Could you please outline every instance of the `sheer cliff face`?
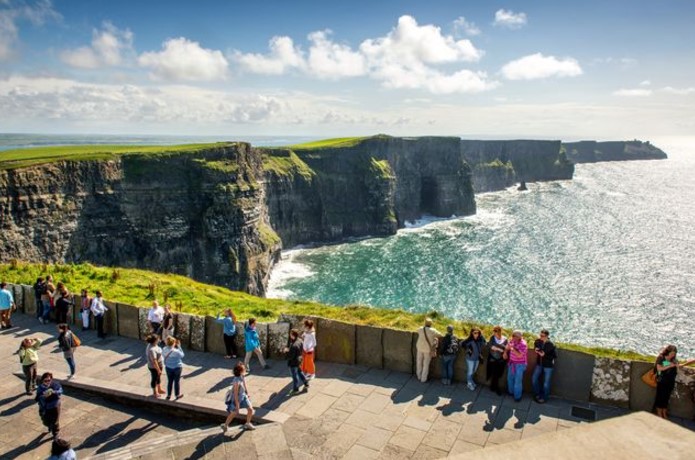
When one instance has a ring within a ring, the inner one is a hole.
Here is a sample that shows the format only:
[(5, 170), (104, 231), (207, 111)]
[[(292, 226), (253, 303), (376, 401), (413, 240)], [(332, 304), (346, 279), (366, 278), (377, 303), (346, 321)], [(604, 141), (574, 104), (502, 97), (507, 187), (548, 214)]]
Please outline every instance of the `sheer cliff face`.
[(470, 163), (473, 170), (473, 185), (476, 193), (503, 189), (520, 181), (541, 181), (571, 179), (574, 171), (574, 167), (561, 152), (561, 141), (516, 140), (506, 141), (486, 141), (462, 140), (460, 145), (463, 156)]
[(660, 149), (647, 142), (636, 141), (612, 141), (606, 142), (584, 141), (569, 143), (563, 143), (568, 158), (575, 163), (589, 163), (605, 161), (650, 160), (651, 159), (666, 159), (667, 155)]
[(0, 240), (2, 260), (16, 259), (39, 261), (91, 262), (95, 264), (145, 268), (183, 274), (199, 280), (259, 294), (264, 294), (271, 259), (280, 246), (279, 241), (268, 225), (262, 181), (263, 173), (259, 155), (246, 144), (231, 145), (195, 154), (148, 157), (126, 157), (112, 161), (65, 162), (0, 172), (0, 187), (4, 192), (0, 204), (2, 219), (0, 226), (3, 236)]

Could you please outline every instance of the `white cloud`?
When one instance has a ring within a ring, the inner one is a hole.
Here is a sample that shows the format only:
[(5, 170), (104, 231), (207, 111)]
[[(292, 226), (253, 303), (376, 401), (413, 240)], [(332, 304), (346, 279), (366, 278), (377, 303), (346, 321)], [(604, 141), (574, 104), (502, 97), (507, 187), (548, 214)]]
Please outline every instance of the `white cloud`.
[(651, 81), (649, 80), (642, 80), (644, 81), (640, 82), (640, 86), (649, 86), (651, 85)]
[(367, 71), (366, 61), (364, 56), (358, 52), (354, 52), (349, 46), (335, 43), (328, 38), (330, 31), (318, 31), (311, 33), (308, 37), (312, 44), (309, 50), (308, 65), (308, 72), (319, 78), (330, 78), (335, 79), (343, 77), (352, 77), (365, 75)]
[(676, 88), (668, 86), (663, 88), (660, 91), (671, 94), (682, 95), (687, 95), (695, 93), (695, 87), (680, 88)]
[(15, 53), (15, 47), (19, 37), (19, 32), (18, 23), (22, 21), (28, 21), (35, 26), (41, 26), (46, 22), (52, 20), (58, 21), (62, 18), (53, 8), (50, 0), (42, 0), (29, 5), (21, 1), (5, 0), (0, 1), (0, 61), (8, 59)]
[(462, 16), (453, 21), (454, 31), (458, 34), (464, 34), (470, 36), (476, 36), (481, 34), (481, 30), (472, 22), (470, 22), (464, 17)]
[(276, 36), (271, 39), (269, 43), (270, 53), (266, 55), (254, 53), (245, 54), (238, 51), (234, 51), (233, 58), (244, 70), (252, 73), (272, 75), (280, 75), (291, 69), (303, 68), (306, 64), (301, 50), (295, 46), (292, 39), (286, 36)]
[(201, 47), (199, 43), (180, 37), (181, 38), (170, 39), (163, 43), (163, 50), (158, 52), (146, 52), (140, 55), (138, 62), (140, 66), (151, 69), (150, 77), (156, 80), (189, 81), (212, 81), (226, 78), (228, 67), (228, 63), (220, 50), (212, 50)]
[(77, 48), (72, 50), (67, 50), (61, 53), (60, 57), (62, 61), (71, 66), (79, 68), (93, 69), (105, 66), (118, 66), (123, 64), (127, 57), (133, 55), (133, 34), (129, 29), (121, 30), (117, 28), (109, 22), (104, 22), (102, 30), (94, 29), (91, 45)]
[(631, 89), (620, 89), (613, 92), (613, 95), (623, 97), (646, 97), (651, 96), (653, 92), (651, 89), (641, 88), (635, 88)]
[(522, 27), (527, 24), (527, 18), (526, 14), (522, 12), (516, 13), (511, 10), (498, 9), (495, 14), (493, 25), (501, 27), (505, 27), (511, 29), (517, 29)]
[(503, 76), (510, 80), (524, 80), (539, 79), (553, 77), (574, 77), (582, 74), (583, 72), (578, 62), (572, 58), (559, 59), (553, 56), (545, 56), (540, 53), (535, 53), (510, 62), (504, 65), (501, 70)]

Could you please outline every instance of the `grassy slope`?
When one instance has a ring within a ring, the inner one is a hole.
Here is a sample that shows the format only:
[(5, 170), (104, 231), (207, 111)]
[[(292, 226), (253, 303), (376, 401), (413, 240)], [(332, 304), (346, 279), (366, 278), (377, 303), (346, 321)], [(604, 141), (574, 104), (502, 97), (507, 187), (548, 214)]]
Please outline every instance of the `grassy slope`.
[[(183, 276), (134, 269), (99, 267), (88, 264), (69, 265), (65, 264), (46, 265), (38, 264), (13, 263), (0, 265), (0, 279), (13, 283), (32, 285), (38, 276), (52, 274), (56, 283), (62, 280), (75, 294), (84, 288), (92, 293), (96, 290), (103, 290), (105, 299), (138, 306), (150, 306), (153, 298), (171, 303), (175, 310), (203, 315), (213, 315), (225, 308), (232, 308), (241, 320), (253, 316), (262, 321), (275, 321), (283, 313), (305, 316), (314, 315), (358, 324), (387, 327), (404, 330), (414, 330), (422, 324), (426, 316), (432, 317), (440, 331), (447, 324), (454, 324), (457, 335), (465, 336), (473, 325), (481, 327), (486, 337), (490, 337), (492, 326), (452, 320), (434, 312), (415, 314), (399, 310), (383, 309), (360, 306), (335, 307), (313, 302), (266, 299), (216, 286), (200, 283)], [(646, 359), (642, 354), (599, 348), (589, 348), (571, 344), (562, 344), (562, 348), (586, 352), (599, 356), (618, 357), (625, 359)], [(532, 336), (528, 334), (527, 339), (532, 340)], [(154, 291), (154, 298), (151, 292), (151, 287)]]
[(348, 137), (344, 138), (334, 138), (298, 144), (287, 147), (294, 150), (307, 150), (323, 148), (346, 147), (351, 147), (356, 145), (367, 137)]
[(0, 169), (10, 169), (38, 164), (68, 160), (102, 160), (111, 159), (123, 155), (151, 155), (194, 152), (223, 145), (224, 143), (210, 143), (206, 144), (188, 144), (168, 146), (109, 145), (98, 145), (56, 146), (0, 151)]

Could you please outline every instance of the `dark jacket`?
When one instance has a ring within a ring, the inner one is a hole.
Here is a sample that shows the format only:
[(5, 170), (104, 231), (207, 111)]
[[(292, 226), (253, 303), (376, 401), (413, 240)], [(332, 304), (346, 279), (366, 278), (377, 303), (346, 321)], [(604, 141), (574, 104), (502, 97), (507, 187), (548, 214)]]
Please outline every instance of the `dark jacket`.
[(459, 351), (460, 343), (457, 337), (452, 333), (447, 333), (440, 341), (440, 348), (439, 353), (443, 356), (456, 356)]
[(59, 348), (63, 351), (68, 351), (74, 347), (74, 341), (73, 337), (72, 332), (68, 330), (68, 331), (60, 333), (58, 340)]
[(485, 347), (486, 343), (485, 339), (482, 335), (479, 335), (477, 340), (470, 337), (463, 341), (461, 345), (466, 351), (465, 355), (467, 360), (479, 360), (482, 356), (482, 352)]
[[(39, 406), (40, 410), (44, 410), (56, 408), (60, 405), (60, 398), (63, 392), (61, 385), (53, 379), (48, 387), (42, 383), (38, 386), (35, 399)], [(46, 393), (49, 388), (53, 390), (52, 394), (47, 396)]]
[(553, 368), (557, 355), (556, 348), (553, 343), (549, 340), (545, 342), (537, 338), (534, 343), (534, 349), (538, 349), (544, 352), (546, 354), (542, 357), (536, 354), (537, 357), (536, 364), (542, 367), (547, 368)]
[(287, 358), (289, 367), (299, 367), (302, 360), (303, 342), (301, 338), (297, 338), (294, 342), (290, 344), (288, 353)]

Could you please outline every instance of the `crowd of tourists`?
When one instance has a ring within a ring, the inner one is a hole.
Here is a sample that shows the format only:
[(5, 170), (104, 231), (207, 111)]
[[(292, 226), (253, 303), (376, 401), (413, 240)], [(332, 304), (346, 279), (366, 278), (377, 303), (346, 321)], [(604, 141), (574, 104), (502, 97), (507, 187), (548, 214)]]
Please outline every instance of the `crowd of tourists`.
[[(480, 364), (486, 363), (485, 380), (489, 381), (491, 390), (502, 396), (502, 380), (506, 371), (506, 390), (517, 402), (522, 398), (523, 378), (527, 370), (529, 355), (535, 362), (531, 378), (534, 401), (543, 405), (550, 397), (551, 383), (558, 353), (547, 329), (541, 330), (530, 351), (521, 331), (513, 331), (510, 337), (504, 336), (501, 326), (495, 326), (492, 334), (487, 340), (479, 328), (473, 326), (464, 340), (456, 336), (452, 325), (447, 326), (444, 335), (435, 329), (431, 319), (426, 319), (424, 325), (417, 330), (416, 376), (420, 382), (427, 382), (433, 358), (439, 360), (443, 385), (451, 385), (454, 379), (454, 365), (460, 352), (464, 353), (466, 369), (466, 387), (473, 392), (477, 387), (476, 375)], [(100, 290), (91, 298), (87, 290), (82, 290), (79, 299), (75, 298), (63, 283), (54, 284), (51, 276), (38, 279), (34, 287), (37, 303), (37, 318), (44, 325), (54, 318), (57, 324), (57, 343), (68, 366), (68, 380), (76, 374), (75, 351), (82, 343), (68, 324), (75, 308), (79, 308), (82, 331), (88, 330), (92, 321), (98, 337), (104, 338), (104, 316), (108, 310)], [(185, 353), (179, 339), (175, 337), (175, 320), (170, 307), (154, 301), (147, 313), (148, 335), (146, 339), (145, 355), (153, 397), (178, 400), (183, 397), (181, 381)], [(261, 345), (255, 318), (250, 318), (241, 325), (232, 309), (217, 314), (216, 321), (221, 324), (226, 359), (238, 358), (237, 337), (243, 331), (245, 358), (232, 366), (233, 379), (224, 399), (228, 415), (221, 427), (224, 433), (243, 408), (247, 411), (243, 428), (253, 430), (252, 418), (254, 411), (245, 377), (251, 372), (251, 358), (255, 355), (262, 369), (268, 368)], [(60, 454), (54, 458), (67, 459), (76, 458), (68, 443), (59, 437), (62, 388), (49, 371), (38, 376), (39, 351), (43, 343), (41, 339), (29, 337), (22, 340), (17, 352), (25, 377), (25, 390), (28, 396), (34, 394), (42, 421), (54, 438), (54, 451)], [(314, 359), (317, 342), (313, 320), (305, 318), (302, 330), (290, 329), (287, 346), (282, 350), (286, 355), (292, 387), (287, 396), (308, 391), (316, 372)], [(695, 363), (695, 359), (683, 362), (676, 360), (676, 346), (668, 345), (659, 354), (648, 379), (646, 374), (643, 380), (656, 388), (654, 412), (666, 419), (669, 400), (674, 389), (678, 368)], [(0, 310), (3, 328), (11, 327), (11, 312), (16, 308), (12, 294), (3, 281), (0, 285)], [(166, 392), (162, 385), (162, 374), (167, 378)]]

